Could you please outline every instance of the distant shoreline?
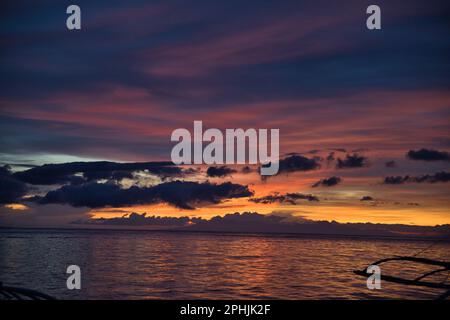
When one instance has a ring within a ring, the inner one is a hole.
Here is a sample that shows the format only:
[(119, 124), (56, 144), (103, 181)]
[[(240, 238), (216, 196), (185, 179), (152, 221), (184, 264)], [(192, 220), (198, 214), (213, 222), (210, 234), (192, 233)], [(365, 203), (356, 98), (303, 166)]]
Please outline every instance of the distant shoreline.
[(89, 233), (100, 232), (116, 233), (133, 232), (161, 233), (184, 234), (206, 234), (211, 235), (234, 236), (285, 238), (317, 238), (321, 239), (326, 238), (332, 238), (358, 240), (376, 240), (385, 241), (389, 240), (394, 241), (425, 241), (429, 242), (436, 241), (450, 244), (450, 237), (440, 236), (441, 237), (413, 236), (398, 236), (376, 235), (359, 235), (341, 234), (309, 233), (296, 233), (266, 232), (221, 231), (209, 230), (191, 230), (179, 228), (165, 229), (153, 229), (109, 228), (71, 228), (65, 227), (61, 228), (53, 227), (0, 227), (0, 234), (2, 233), (28, 231), (33, 232), (45, 233), (45, 231), (58, 232), (85, 232)]

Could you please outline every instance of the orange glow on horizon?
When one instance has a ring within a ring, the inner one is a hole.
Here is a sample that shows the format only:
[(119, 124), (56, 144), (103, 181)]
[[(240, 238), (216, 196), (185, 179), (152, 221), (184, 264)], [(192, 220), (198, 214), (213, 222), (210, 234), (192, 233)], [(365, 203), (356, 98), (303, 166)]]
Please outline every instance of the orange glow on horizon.
[(17, 211), (23, 211), (29, 209), (26, 205), (21, 204), (17, 203), (11, 203), (13, 204), (8, 204), (4, 205), (4, 207)]

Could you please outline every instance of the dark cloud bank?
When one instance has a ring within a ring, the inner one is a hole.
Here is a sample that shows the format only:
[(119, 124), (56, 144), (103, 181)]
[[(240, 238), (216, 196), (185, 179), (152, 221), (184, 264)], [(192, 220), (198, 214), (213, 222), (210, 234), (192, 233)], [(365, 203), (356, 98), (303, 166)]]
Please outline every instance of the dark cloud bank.
[(338, 185), (342, 180), (341, 178), (336, 176), (332, 176), (332, 177), (320, 180), (312, 185), (312, 187), (316, 187), (323, 186), (330, 187)]
[(347, 154), (345, 159), (338, 158), (337, 161), (336, 167), (339, 169), (348, 168), (359, 168), (364, 167), (368, 165), (367, 158), (363, 156), (356, 154), (352, 154), (354, 155)]
[(233, 169), (226, 166), (220, 166), (218, 167), (209, 167), (207, 170), (207, 176), (212, 177), (224, 177), (232, 174), (237, 172), (237, 171)]
[(433, 174), (428, 174), (417, 176), (412, 176), (408, 175), (404, 176), (389, 176), (384, 178), (383, 184), (397, 185), (407, 183), (439, 183), (439, 182), (443, 183), (450, 182), (450, 172), (443, 171)]
[(202, 183), (183, 181), (173, 181), (149, 187), (141, 187), (133, 186), (127, 189), (123, 189), (119, 185), (110, 183), (89, 183), (81, 185), (68, 185), (56, 190), (48, 192), (44, 197), (35, 197), (33, 200), (41, 204), (67, 204), (77, 207), (87, 207), (92, 208), (109, 207), (114, 207), (149, 204), (166, 203), (182, 209), (193, 209), (208, 204), (217, 204), (227, 199), (235, 198), (248, 197), (254, 194), (245, 186), (228, 182), (221, 184), (213, 184), (208, 182)]
[(365, 236), (404, 237), (420, 237), (441, 238), (450, 239), (450, 225), (446, 225), (430, 227), (426, 226), (395, 225), (364, 223), (347, 223), (343, 224), (335, 222), (319, 221), (313, 221), (289, 215), (264, 215), (254, 212), (238, 213), (228, 214), (222, 217), (218, 216), (214, 217), (210, 220), (199, 218), (179, 217), (181, 218), (148, 216), (144, 214), (140, 215), (135, 213), (120, 218), (79, 220), (73, 223), (80, 225), (129, 226), (160, 226), (162, 230), (217, 232), (246, 233), (303, 234), (330, 235)]
[(412, 150), (411, 150), (407, 153), (406, 157), (412, 160), (433, 161), (450, 161), (450, 155), (448, 152), (422, 148), (422, 149), (416, 151)]
[(171, 227), (182, 227), (187, 226), (193, 223), (197, 223), (201, 221), (206, 221), (201, 218), (179, 217), (168, 217), (154, 216), (156, 215), (149, 216), (145, 213), (141, 214), (133, 212), (130, 214), (126, 214), (121, 217), (111, 218), (82, 219), (81, 219), (74, 222), (74, 224), (87, 225), (92, 225), (129, 226), (157, 226), (162, 227), (166, 226)]
[(296, 203), (297, 205), (300, 200), (315, 201), (319, 201), (319, 200), (316, 196), (309, 194), (293, 193), (281, 194), (277, 193), (273, 193), (273, 194), (266, 196), (257, 198), (253, 198), (249, 200), (256, 203), (270, 204), (272, 203), (291, 204), (295, 205)]
[[(76, 207), (87, 207), (91, 208), (112, 207), (146, 204), (167, 203), (176, 207), (186, 209), (192, 209), (208, 204), (216, 204), (228, 199), (251, 196), (254, 194), (245, 186), (231, 183), (215, 184), (207, 182), (202, 183), (174, 180), (198, 172), (192, 168), (184, 169), (174, 165), (170, 162), (121, 163), (101, 161), (99, 162), (78, 162), (58, 164), (48, 164), (31, 168), (23, 171), (12, 173), (8, 166), (0, 167), (0, 203), (5, 204), (23, 201), (22, 197), (29, 191), (31, 185), (54, 185), (60, 188), (49, 192), (43, 196), (36, 196), (26, 200), (42, 204), (66, 204)], [(149, 187), (133, 186), (127, 189), (122, 188), (118, 182), (125, 178), (133, 179), (133, 172), (144, 171), (160, 177), (164, 183)], [(208, 171), (210, 176), (223, 176), (235, 171), (226, 167), (219, 167)], [(99, 183), (101, 179), (107, 182)], [(176, 181), (167, 181), (168, 178)]]
[(28, 190), (28, 188), (25, 183), (15, 178), (11, 172), (9, 166), (0, 167), (0, 204), (6, 204), (15, 202), (19, 201), (21, 197), (25, 195)]
[[(284, 174), (288, 174), (296, 172), (300, 172), (309, 171), (320, 169), (321, 165), (320, 164), (320, 157), (309, 158), (296, 154), (291, 154), (286, 157), (279, 160), (279, 169), (277, 175)], [(266, 180), (272, 176), (261, 176), (261, 180)], [(266, 165), (262, 165), (263, 168)]]
[(303, 156), (297, 155), (293, 155), (280, 160), (279, 165), (279, 169), (278, 173), (287, 173), (299, 171), (309, 171), (321, 168), (320, 167), (320, 164), (317, 159), (313, 158), (311, 159)]
[(179, 177), (190, 172), (188, 172), (170, 162), (154, 162), (132, 163), (120, 163), (104, 161), (99, 161), (95, 162), (77, 162), (57, 164), (47, 164), (29, 169), (24, 171), (17, 172), (13, 174), (14, 178), (26, 183), (37, 185), (43, 185), (64, 184), (68, 183), (77, 184), (101, 179), (114, 180), (118, 181), (124, 178), (132, 178), (132, 172), (139, 171), (146, 171), (164, 178), (173, 177)]

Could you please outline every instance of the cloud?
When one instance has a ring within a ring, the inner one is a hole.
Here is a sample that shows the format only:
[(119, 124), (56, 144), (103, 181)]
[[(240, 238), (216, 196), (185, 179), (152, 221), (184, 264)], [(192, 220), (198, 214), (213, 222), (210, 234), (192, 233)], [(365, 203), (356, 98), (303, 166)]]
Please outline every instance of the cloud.
[(226, 166), (222, 166), (218, 167), (209, 167), (207, 170), (207, 176), (212, 177), (223, 177), (236, 173), (236, 170), (233, 169)]
[(336, 176), (332, 176), (332, 177), (320, 180), (312, 185), (312, 187), (316, 187), (323, 186), (329, 187), (334, 186), (340, 183), (341, 183), (342, 179), (341, 178)]
[(110, 206), (115, 207), (150, 204), (167, 203), (178, 208), (192, 210), (198, 207), (209, 204), (217, 204), (227, 199), (235, 198), (248, 197), (254, 194), (245, 186), (228, 182), (221, 184), (201, 183), (186, 181), (173, 181), (160, 184), (150, 187), (141, 187), (133, 186), (127, 189), (122, 189), (118, 184), (106, 183), (102, 184), (93, 182), (80, 185), (67, 185), (53, 191), (48, 192), (44, 197), (36, 197), (34, 200), (41, 204), (69, 204), (75, 207), (82, 207), (97, 208)]
[(390, 168), (394, 168), (398, 165), (397, 164), (394, 160), (389, 161), (385, 162), (385, 167)]
[(338, 158), (336, 167), (340, 169), (345, 168), (358, 168), (362, 167), (367, 166), (367, 158), (363, 156), (361, 156), (357, 154), (352, 154), (354, 155), (347, 154), (345, 159), (342, 159)]
[(329, 150), (335, 151), (338, 152), (346, 153), (347, 151), (346, 149), (342, 148), (330, 148)]
[(0, 167), (0, 203), (3, 204), (18, 202), (22, 196), (24, 196), (28, 189), (25, 183), (16, 179), (12, 174), (8, 166)]
[(334, 161), (335, 159), (335, 152), (330, 152), (326, 158), (327, 161), (330, 162)]
[(416, 151), (412, 150), (411, 150), (407, 153), (406, 157), (412, 160), (433, 161), (450, 161), (450, 155), (448, 152), (422, 148), (422, 149)]
[(383, 183), (386, 184), (396, 185), (406, 183), (438, 183), (440, 182), (445, 183), (450, 181), (450, 172), (446, 172), (442, 171), (434, 174), (428, 174), (417, 176), (412, 176), (408, 175), (404, 176), (389, 176), (385, 178)]
[(87, 171), (89, 172), (84, 172), (83, 175), (86, 179), (87, 181), (100, 180), (106, 179), (107, 180), (119, 181), (126, 178), (128, 179), (132, 179), (133, 175), (131, 171)]
[(310, 159), (300, 155), (293, 155), (280, 160), (279, 165), (279, 169), (278, 173), (286, 172), (287, 173), (299, 171), (307, 171), (314, 170), (320, 168), (320, 164), (316, 158)]
[(133, 212), (130, 214), (126, 214), (121, 217), (109, 218), (98, 218), (80, 219), (73, 222), (75, 224), (100, 225), (107, 225), (130, 226), (165, 226), (174, 227), (187, 226), (192, 223), (197, 223), (203, 219), (201, 218), (177, 217), (171, 217), (151, 216), (147, 216), (147, 213), (140, 214)]
[(27, 170), (14, 173), (15, 178), (26, 183), (42, 185), (63, 184), (69, 183), (74, 184), (79, 184), (84, 182), (103, 179), (119, 181), (124, 178), (132, 178), (132, 172), (137, 171), (147, 171), (163, 178), (172, 177), (178, 177), (189, 172), (183, 171), (180, 167), (174, 166), (172, 162), (153, 162), (131, 163), (120, 163), (104, 161), (98, 161), (96, 162), (77, 162), (57, 164), (47, 164), (35, 167)]
[(401, 184), (407, 181), (410, 177), (408, 175), (406, 176), (391, 176), (385, 177), (384, 182), (382, 183), (386, 184), (390, 184), (394, 185), (397, 184)]
[(251, 201), (257, 203), (269, 204), (274, 203), (285, 203), (295, 205), (299, 200), (318, 201), (320, 200), (315, 196), (310, 194), (293, 193), (281, 194), (277, 193), (273, 193), (273, 194), (266, 196), (257, 198), (253, 198), (249, 199)]

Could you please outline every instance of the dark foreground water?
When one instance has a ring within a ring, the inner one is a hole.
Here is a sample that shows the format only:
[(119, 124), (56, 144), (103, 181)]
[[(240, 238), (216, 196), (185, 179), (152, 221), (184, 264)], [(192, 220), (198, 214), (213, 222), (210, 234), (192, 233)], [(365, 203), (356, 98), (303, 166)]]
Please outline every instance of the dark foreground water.
[[(441, 291), (412, 287), (408, 287), (382, 282), (382, 289), (375, 291), (366, 289), (366, 280), (353, 274), (352, 270), (362, 268), (375, 260), (395, 255), (412, 255), (428, 247), (420, 256), (449, 260), (450, 244), (440, 242), (435, 244), (425, 241), (392, 240), (302, 236), (297, 237), (279, 236), (132, 231), (26, 230), (0, 230), (0, 280), (6, 285), (25, 287), (42, 291), (58, 298), (77, 299), (281, 299), (349, 299), (404, 298), (430, 299), (436, 297)], [(81, 290), (67, 290), (66, 285), (66, 267), (72, 264), (81, 266)], [(406, 275), (414, 276), (420, 270), (416, 266), (403, 263), (386, 265), (381, 272), (399, 275), (398, 268)], [(445, 281), (445, 274), (437, 280)]]

